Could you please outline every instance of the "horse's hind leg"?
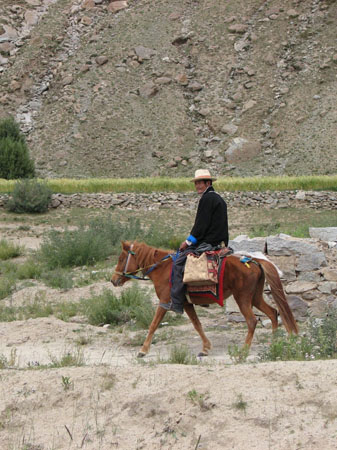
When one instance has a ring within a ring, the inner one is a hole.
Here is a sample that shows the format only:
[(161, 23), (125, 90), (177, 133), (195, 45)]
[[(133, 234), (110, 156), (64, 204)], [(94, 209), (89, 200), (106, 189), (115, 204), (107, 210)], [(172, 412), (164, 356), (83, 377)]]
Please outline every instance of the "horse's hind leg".
[(249, 347), (251, 346), (251, 344), (256, 326), (257, 322), (257, 320), (253, 312), (252, 307), (252, 301), (250, 296), (248, 296), (242, 297), (244, 296), (237, 297), (234, 295), (235, 300), (236, 300), (241, 312), (245, 319), (247, 324), (248, 330), (248, 332), (245, 341), (245, 345)]
[(144, 357), (148, 352), (149, 351), (152, 340), (154, 334), (161, 322), (166, 312), (166, 310), (160, 307), (158, 307), (156, 311), (155, 315), (150, 325), (148, 333), (142, 347), (137, 356), (140, 358)]
[(195, 329), (201, 337), (203, 345), (202, 352), (199, 353), (198, 356), (208, 356), (208, 353), (211, 348), (211, 343), (204, 333), (202, 326), (196, 312), (193, 304), (187, 303), (185, 301), (184, 308)]
[(262, 295), (258, 295), (253, 298), (253, 306), (254, 306), (262, 312), (268, 316), (271, 321), (272, 325), (272, 331), (275, 332), (278, 327), (278, 322), (277, 317), (278, 315), (277, 310), (266, 303)]

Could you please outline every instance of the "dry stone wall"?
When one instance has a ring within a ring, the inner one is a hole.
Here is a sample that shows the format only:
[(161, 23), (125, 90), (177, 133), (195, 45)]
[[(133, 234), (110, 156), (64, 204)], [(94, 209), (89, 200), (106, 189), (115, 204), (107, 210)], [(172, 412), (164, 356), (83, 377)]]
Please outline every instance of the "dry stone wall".
[[(305, 320), (309, 314), (315, 317), (323, 316), (328, 305), (337, 308), (337, 227), (327, 228), (309, 228), (311, 239), (305, 239), (293, 238), (287, 235), (271, 236), (264, 238), (258, 238), (250, 239), (246, 236), (239, 236), (229, 243), (235, 252), (249, 253), (260, 252), (266, 253), (282, 272), (281, 277), (289, 303), (297, 320)], [(238, 321), (244, 320), (240, 314), (236, 304), (233, 299), (228, 299), (226, 308), (231, 320)], [(272, 298), (267, 286), (265, 293), (272, 304)]]
[[(94, 208), (111, 208), (151, 210), (162, 208), (179, 207), (194, 209), (199, 199), (194, 192), (186, 193), (155, 192), (147, 194), (141, 193), (104, 193), (88, 194), (82, 193), (67, 195), (58, 193), (53, 195), (50, 208), (69, 208), (73, 207)], [(250, 206), (268, 208), (304, 207), (318, 209), (337, 209), (337, 192), (321, 191), (272, 191), (260, 192), (253, 191), (249, 192), (220, 192), (224, 199), (230, 204), (237, 206)], [(0, 207), (4, 207), (9, 195), (4, 194), (0, 196)]]

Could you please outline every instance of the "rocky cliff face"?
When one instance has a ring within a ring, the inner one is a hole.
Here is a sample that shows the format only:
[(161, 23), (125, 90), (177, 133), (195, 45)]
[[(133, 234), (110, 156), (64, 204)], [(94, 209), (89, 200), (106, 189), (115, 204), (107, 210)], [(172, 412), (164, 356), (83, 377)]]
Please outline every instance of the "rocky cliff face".
[(14, 114), (25, 132), (39, 172), (43, 176), (116, 176), (179, 175), (190, 174), (196, 167), (207, 166), (218, 175), (327, 174), (337, 172), (335, 136), (337, 114), (336, 106), (337, 92), (336, 1), (246, 0), (219, 1), (215, 0), (138, 0), (118, 1), (94, 0), (0, 0), (0, 115)]

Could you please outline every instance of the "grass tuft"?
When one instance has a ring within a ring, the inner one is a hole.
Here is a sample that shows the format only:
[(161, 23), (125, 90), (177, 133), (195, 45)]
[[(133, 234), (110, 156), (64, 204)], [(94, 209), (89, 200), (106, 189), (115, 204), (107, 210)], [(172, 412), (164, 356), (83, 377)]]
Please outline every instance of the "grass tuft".
[(152, 320), (155, 310), (150, 299), (147, 291), (139, 288), (135, 284), (121, 293), (120, 297), (116, 297), (110, 290), (106, 290), (100, 295), (88, 299), (82, 300), (82, 304), (83, 312), (88, 318), (89, 323), (93, 325), (98, 325), (107, 324), (118, 325), (124, 323), (128, 323), (137, 327), (144, 328), (148, 328)]
[(22, 253), (22, 248), (19, 246), (7, 241), (8, 240), (2, 239), (0, 241), (0, 260), (6, 260), (20, 256)]

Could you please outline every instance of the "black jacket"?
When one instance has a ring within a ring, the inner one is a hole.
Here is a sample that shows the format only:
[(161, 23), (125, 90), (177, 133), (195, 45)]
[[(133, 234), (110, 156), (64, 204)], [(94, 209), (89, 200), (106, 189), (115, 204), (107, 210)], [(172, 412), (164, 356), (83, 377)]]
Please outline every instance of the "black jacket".
[(203, 194), (199, 202), (194, 225), (191, 231), (191, 235), (197, 239), (197, 245), (205, 242), (214, 246), (219, 244), (223, 241), (227, 247), (228, 243), (228, 228), (227, 207), (226, 203), (219, 194), (215, 192), (213, 187), (209, 186)]

